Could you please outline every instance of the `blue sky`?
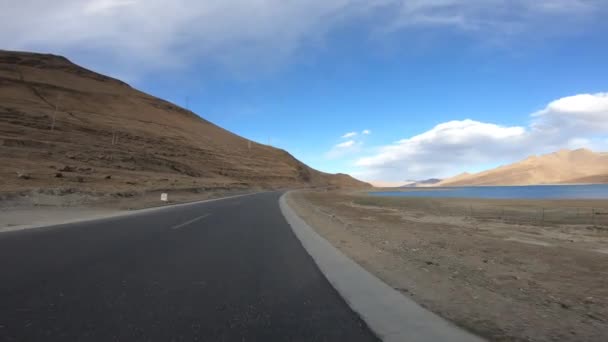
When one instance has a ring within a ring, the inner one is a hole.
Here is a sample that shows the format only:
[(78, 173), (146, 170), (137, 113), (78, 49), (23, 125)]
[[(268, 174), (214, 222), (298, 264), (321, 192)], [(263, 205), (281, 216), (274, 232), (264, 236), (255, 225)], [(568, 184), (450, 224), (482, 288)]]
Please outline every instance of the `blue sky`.
[[(608, 13), (608, 3), (600, 0), (549, 0), (527, 1), (486, 0), (370, 1), (348, 0), (303, 1), (255, 0), (213, 1), (59, 0), (50, 7), (46, 2), (26, 0), (0, 15), (4, 26), (0, 38), (0, 48), (51, 52), (65, 55), (77, 63), (122, 78), (137, 88), (187, 107), (206, 119), (247, 138), (283, 148), (311, 166), (324, 171), (350, 173), (362, 179), (392, 181), (448, 176), (465, 171), (477, 171), (555, 149), (585, 147), (603, 151), (608, 145), (608, 24), (602, 20)], [(34, 26), (28, 8), (40, 8)], [(358, 134), (343, 138), (349, 132)]]

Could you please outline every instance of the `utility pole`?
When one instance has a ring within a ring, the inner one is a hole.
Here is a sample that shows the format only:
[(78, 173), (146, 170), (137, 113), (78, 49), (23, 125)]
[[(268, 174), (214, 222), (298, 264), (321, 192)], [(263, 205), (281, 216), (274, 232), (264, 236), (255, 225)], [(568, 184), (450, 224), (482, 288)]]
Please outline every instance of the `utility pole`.
[(60, 95), (61, 94), (57, 93), (56, 98), (54, 111), (53, 111), (51, 127), (51, 131), (54, 131), (54, 129), (56, 121), (56, 116), (58, 109), (58, 104), (60, 99)]
[(112, 133), (112, 145), (114, 145), (118, 143), (118, 138), (117, 133), (115, 128), (113, 126)]
[(545, 210), (543, 207), (541, 210), (542, 215), (541, 213), (541, 226), (543, 226), (544, 228), (545, 216)]

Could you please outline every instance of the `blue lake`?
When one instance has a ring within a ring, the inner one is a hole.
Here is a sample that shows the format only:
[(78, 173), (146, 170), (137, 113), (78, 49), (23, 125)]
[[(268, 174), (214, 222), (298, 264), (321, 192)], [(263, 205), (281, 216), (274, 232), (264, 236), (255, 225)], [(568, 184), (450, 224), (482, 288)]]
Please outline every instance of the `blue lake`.
[(420, 197), (440, 197), (463, 198), (511, 199), (608, 199), (608, 184), (603, 184), (599, 185), (548, 185), (526, 186), (490, 186), (468, 187), (418, 188), (408, 189), (404, 191), (369, 192), (372, 196)]

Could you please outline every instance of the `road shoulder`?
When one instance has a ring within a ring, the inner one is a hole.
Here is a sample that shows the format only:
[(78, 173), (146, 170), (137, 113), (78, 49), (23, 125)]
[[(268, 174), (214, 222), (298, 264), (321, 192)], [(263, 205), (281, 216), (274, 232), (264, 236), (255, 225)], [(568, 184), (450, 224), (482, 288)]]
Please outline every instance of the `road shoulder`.
[[(556, 341), (582, 340), (603, 342), (608, 331), (608, 293), (605, 274), (608, 270), (608, 232), (604, 226), (584, 224), (587, 217), (577, 216), (586, 207), (607, 208), (605, 202), (591, 201), (561, 201), (446, 199), (436, 198), (391, 198), (341, 192), (298, 191), (291, 194), (292, 208), (319, 234), (346, 255), (405, 296), (438, 315), (489, 340)], [(539, 220), (541, 208), (545, 208), (545, 223)]]
[(403, 341), (407, 340), (424, 341), (483, 341), (479, 337), (472, 335), (440, 317), (421, 307), (413, 301), (405, 297), (357, 264), (334, 247), (298, 216), (288, 203), (289, 192), (281, 197), (280, 204), (283, 214), (297, 237), (331, 284), (344, 298), (351, 308), (358, 313), (374, 332), (384, 341)]
[(174, 207), (196, 205), (202, 203), (258, 194), (265, 192), (256, 192), (252, 193), (242, 194), (182, 203), (173, 203), (165, 205), (134, 210), (120, 210), (104, 208), (74, 207), (34, 207), (0, 208), (0, 233), (14, 231), (47, 227), (66, 224), (79, 223), (146, 213), (153, 211), (166, 210)]

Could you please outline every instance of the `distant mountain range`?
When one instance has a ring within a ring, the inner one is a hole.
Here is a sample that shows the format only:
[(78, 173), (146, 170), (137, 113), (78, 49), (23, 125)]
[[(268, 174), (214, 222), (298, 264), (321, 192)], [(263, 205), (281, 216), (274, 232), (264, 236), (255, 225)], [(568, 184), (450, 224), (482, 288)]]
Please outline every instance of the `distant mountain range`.
[(608, 183), (608, 153), (597, 153), (587, 149), (568, 150), (564, 149), (556, 152), (539, 156), (531, 156), (519, 162), (474, 174), (464, 173), (444, 180), (433, 185), (438, 186), (466, 186), (499, 185), (525, 185), (548, 184), (572, 184), (595, 183)]
[(408, 180), (397, 182), (373, 181), (369, 182), (375, 187), (382, 188), (397, 188), (420, 187), (425, 187), (432, 186), (437, 183), (442, 181), (441, 179), (431, 178), (432, 179), (420, 180), (419, 181), (413, 180)]
[(443, 180), (435, 178), (431, 178), (429, 179), (417, 181), (412, 181), (409, 183), (403, 185), (400, 187), (424, 187), (433, 186)]

